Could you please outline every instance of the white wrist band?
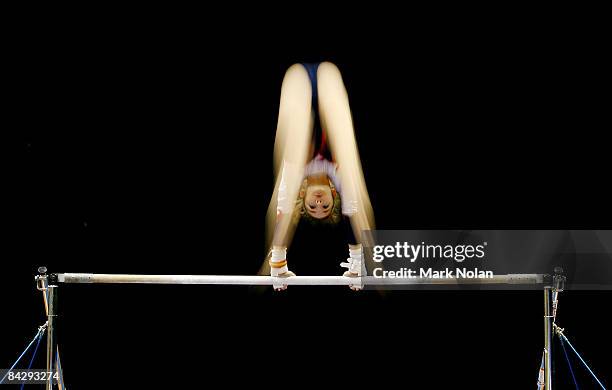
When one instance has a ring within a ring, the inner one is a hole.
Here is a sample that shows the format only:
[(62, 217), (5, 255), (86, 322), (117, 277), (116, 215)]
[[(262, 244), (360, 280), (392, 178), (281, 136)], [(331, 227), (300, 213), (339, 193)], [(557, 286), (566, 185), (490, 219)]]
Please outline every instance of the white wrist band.
[(346, 263), (341, 263), (341, 266), (347, 268), (349, 272), (358, 276), (362, 276), (366, 274), (363, 262), (363, 250), (360, 245), (358, 249), (353, 249), (349, 248), (349, 253), (350, 257), (348, 258)]
[(271, 262), (278, 262), (286, 260), (287, 252), (287, 247), (282, 247), (276, 246), (272, 248), (271, 255)]
[(270, 275), (274, 277), (281, 275), (288, 272), (288, 268), (286, 259), (287, 249), (286, 247), (273, 247), (271, 252), (270, 267), (271, 267), (270, 271)]

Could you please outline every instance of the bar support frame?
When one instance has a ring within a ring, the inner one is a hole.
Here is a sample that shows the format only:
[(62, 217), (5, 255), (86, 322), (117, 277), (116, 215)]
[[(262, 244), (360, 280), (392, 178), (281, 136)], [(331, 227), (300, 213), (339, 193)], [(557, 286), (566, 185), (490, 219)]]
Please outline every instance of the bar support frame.
[(36, 279), (38, 284), (44, 286), (45, 303), (48, 321), (47, 348), (47, 371), (51, 373), (46, 389), (53, 390), (53, 377), (56, 361), (54, 352), (57, 347), (57, 339), (56, 332), (58, 312), (57, 299), (58, 284), (80, 283), (91, 284), (95, 283), (106, 284), (190, 284), (213, 285), (272, 285), (280, 281), (284, 284), (291, 285), (344, 285), (348, 286), (357, 284), (374, 286), (413, 285), (463, 285), (494, 284), (523, 285), (543, 285), (544, 294), (545, 378), (545, 390), (552, 390), (552, 378), (551, 365), (552, 361), (551, 346), (553, 328), (552, 321), (550, 295), (554, 287), (549, 274), (517, 274), (495, 275), (491, 278), (474, 278), (470, 279), (460, 278), (379, 278), (372, 276), (367, 276), (355, 278), (340, 276), (295, 276), (287, 278), (276, 278), (269, 276), (228, 275), (157, 275), (135, 274), (58, 273), (45, 275), (46, 268), (42, 266)]
[(48, 307), (47, 322), (47, 349), (46, 353), (47, 367), (47, 372), (49, 376), (46, 386), (47, 390), (53, 390), (53, 382), (55, 375), (55, 355), (57, 340), (56, 336), (57, 316), (57, 294), (58, 286), (52, 284), (47, 286), (47, 303)]

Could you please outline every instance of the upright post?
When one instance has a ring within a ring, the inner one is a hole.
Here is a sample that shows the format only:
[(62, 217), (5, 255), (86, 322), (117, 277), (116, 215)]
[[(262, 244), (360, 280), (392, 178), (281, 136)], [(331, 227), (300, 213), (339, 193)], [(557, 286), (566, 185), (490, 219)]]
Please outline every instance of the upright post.
[(46, 385), (47, 390), (53, 390), (53, 385), (55, 364), (56, 338), (56, 330), (57, 322), (56, 324), (57, 310), (57, 285), (51, 283), (47, 288), (48, 293), (47, 338), (47, 373), (50, 375)]
[(551, 370), (552, 364), (552, 353), (551, 349), (552, 331), (552, 319), (550, 307), (550, 297), (551, 287), (545, 287), (544, 291), (544, 360), (545, 390), (552, 390), (552, 374)]

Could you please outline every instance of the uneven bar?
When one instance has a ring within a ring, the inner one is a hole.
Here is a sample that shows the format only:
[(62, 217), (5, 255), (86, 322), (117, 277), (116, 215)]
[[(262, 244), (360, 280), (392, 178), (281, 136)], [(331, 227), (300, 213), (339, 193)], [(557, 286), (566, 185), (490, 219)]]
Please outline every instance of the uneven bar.
[(80, 273), (61, 273), (56, 275), (59, 283), (91, 283), (114, 284), (192, 284), (215, 285), (272, 285), (276, 282), (288, 285), (351, 285), (360, 284), (372, 286), (397, 285), (434, 285), (483, 284), (535, 285), (544, 284), (546, 279), (544, 274), (517, 274), (497, 275), (487, 278), (380, 278), (369, 276), (358, 278), (339, 276), (296, 276), (285, 278), (275, 278), (268, 276), (222, 275), (157, 275), (135, 274), (102, 274)]

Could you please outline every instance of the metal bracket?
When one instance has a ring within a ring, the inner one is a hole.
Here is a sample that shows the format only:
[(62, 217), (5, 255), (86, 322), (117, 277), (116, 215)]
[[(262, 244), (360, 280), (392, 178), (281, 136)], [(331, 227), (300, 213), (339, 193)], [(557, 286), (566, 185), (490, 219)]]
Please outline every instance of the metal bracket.
[(43, 266), (38, 268), (39, 275), (36, 275), (35, 278), (37, 290), (42, 291), (44, 291), (43, 292), (47, 290), (48, 282), (48, 278), (47, 274), (46, 276), (47, 268)]
[(49, 274), (48, 277), (49, 284), (57, 285), (58, 283), (58, 274), (56, 273), (51, 273), (53, 274)]
[(566, 277), (563, 273), (563, 268), (558, 266), (554, 268), (555, 275), (553, 277), (553, 290), (557, 292), (561, 292), (564, 290), (566, 281)]
[(553, 323), (553, 329), (554, 333), (558, 335), (559, 336), (565, 336), (563, 332), (564, 332), (564, 328), (562, 328), (557, 325)]

